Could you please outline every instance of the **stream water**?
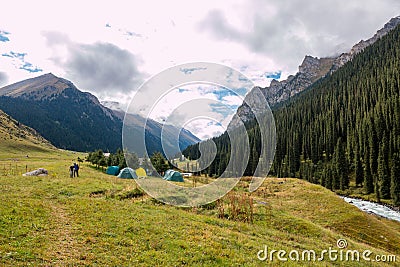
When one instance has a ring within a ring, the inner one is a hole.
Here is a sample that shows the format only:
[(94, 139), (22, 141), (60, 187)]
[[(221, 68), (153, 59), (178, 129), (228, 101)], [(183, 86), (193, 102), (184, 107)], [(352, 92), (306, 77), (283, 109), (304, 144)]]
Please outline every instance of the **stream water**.
[(400, 212), (392, 209), (384, 205), (368, 201), (353, 198), (347, 197), (342, 197), (345, 201), (359, 208), (359, 209), (368, 213), (372, 213), (380, 216), (386, 218), (398, 221), (400, 222)]

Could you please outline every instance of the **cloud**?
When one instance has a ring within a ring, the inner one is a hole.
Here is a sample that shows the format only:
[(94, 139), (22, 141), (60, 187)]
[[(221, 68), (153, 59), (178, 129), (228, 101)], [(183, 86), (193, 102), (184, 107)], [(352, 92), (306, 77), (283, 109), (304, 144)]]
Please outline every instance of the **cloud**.
[(222, 102), (226, 104), (226, 105), (233, 106), (236, 108), (242, 104), (244, 100), (236, 95), (228, 95), (224, 97), (223, 96)]
[(200, 30), (209, 34), (217, 40), (234, 43), (240, 43), (254, 53), (267, 56), (292, 71), (296, 70), (299, 63), (305, 55), (309, 54), (320, 57), (335, 55), (349, 49), (361, 39), (365, 39), (370, 37), (389, 20), (388, 13), (395, 17), (400, 7), (400, 2), (396, 0), (381, 1), (377, 0), (356, 1), (345, 1), (341, 2), (340, 8), (332, 8), (337, 6), (337, 0), (318, 1), (310, 0), (290, 0), (276, 1), (252, 0), (245, 4), (243, 8), (247, 12), (242, 14), (240, 23), (234, 24), (235, 20), (230, 13), (225, 13), (225, 10), (219, 9), (211, 10), (197, 26)]
[(6, 85), (8, 82), (8, 77), (6, 73), (4, 72), (0, 72), (0, 86)]
[(105, 98), (115, 95), (130, 95), (143, 81), (146, 74), (142, 73), (137, 67), (141, 62), (136, 56), (129, 51), (121, 48), (118, 46), (110, 43), (98, 42), (91, 44), (84, 44), (72, 42), (66, 35), (55, 32), (47, 32), (43, 34), (47, 39), (48, 46), (54, 50), (54, 54), (58, 55), (57, 51), (62, 48), (66, 51), (62, 58), (55, 56), (50, 59), (65, 70), (66, 78), (70, 79), (76, 83), (80, 89), (87, 90), (97, 94), (101, 98)]
[(227, 89), (213, 85), (203, 84), (189, 84), (182, 87), (173, 89), (163, 96), (153, 107), (149, 117), (161, 123), (166, 121), (178, 127), (181, 123), (185, 123), (185, 128), (189, 130), (194, 134), (201, 139), (206, 139), (223, 133), (227, 127), (238, 106), (242, 103), (242, 98)]
[(195, 71), (204, 70), (208, 69), (206, 68), (198, 67), (200, 68), (182, 68), (179, 70), (185, 74), (190, 74)]
[(68, 75), (74, 80), (78, 80), (86, 89), (98, 92), (108, 93), (117, 92), (131, 92), (142, 80), (142, 73), (136, 68), (137, 60), (133, 54), (126, 50), (121, 49), (117, 46), (109, 43), (94, 43), (96, 44), (88, 45), (78, 44), (73, 47), (71, 56), (67, 61), (65, 65), (66, 66)]

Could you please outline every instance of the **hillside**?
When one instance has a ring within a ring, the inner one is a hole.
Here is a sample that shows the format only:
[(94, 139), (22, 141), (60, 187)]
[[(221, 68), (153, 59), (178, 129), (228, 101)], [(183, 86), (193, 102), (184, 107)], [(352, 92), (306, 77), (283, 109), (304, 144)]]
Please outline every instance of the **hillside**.
[(26, 126), (14, 119), (12, 117), (0, 110), (0, 149), (3, 153), (7, 152), (11, 154), (21, 153), (35, 151), (44, 151), (52, 149), (55, 149), (51, 144), (33, 129)]
[[(400, 93), (399, 89), (400, 49), (400, 28), (398, 27), (358, 54), (350, 61), (331, 75), (321, 80), (288, 101), (276, 106), (273, 110), (276, 126), (277, 144), (272, 173), (280, 177), (297, 177), (321, 184), (328, 188), (346, 193), (350, 185), (355, 186), (358, 194), (375, 194), (375, 200), (386, 199), (400, 206), (400, 172), (398, 167), (400, 148)], [(257, 126), (253, 120), (249, 125), (251, 148), (255, 147), (251, 153), (249, 162), (258, 161), (260, 142)], [(225, 135), (214, 139), (220, 152), (214, 165), (219, 166), (223, 165), (230, 149)], [(183, 153), (190, 158), (196, 149), (190, 147)]]
[[(260, 262), (256, 254), (266, 246), (270, 249), (299, 250), (315, 250), (317, 254), (330, 247), (336, 248), (337, 239), (346, 239), (349, 250), (372, 251), (371, 258), (377, 255), (400, 255), (400, 224), (362, 212), (322, 187), (298, 179), (267, 179), (261, 188), (249, 196), (245, 192), (248, 186), (247, 181), (241, 181), (234, 191), (219, 202), (203, 208), (184, 209), (163, 205), (145, 195), (141, 196), (133, 180), (117, 179), (83, 164), (78, 179), (69, 179), (67, 170), (72, 158), (79, 156), (70, 152), (57, 151), (41, 159), (21, 159), (20, 164), (29, 164), (32, 168), (43, 167), (49, 170), (50, 177), (25, 177), (12, 175), (0, 176), (1, 189), (0, 200), (2, 204), (0, 211), (0, 265), (11, 266), (94, 266), (186, 266), (265, 266), (269, 261)], [(234, 216), (231, 207), (240, 199), (251, 201), (252, 223), (247, 221), (243, 215)], [(323, 262), (293, 261), (281, 264), (288, 266), (342, 266), (343, 261), (330, 261), (327, 257)], [(346, 262), (346, 266), (365, 266), (366, 262), (362, 260)], [(392, 263), (384, 264), (371, 262), (369, 266), (392, 266)], [(276, 256), (272, 264), (281, 266)], [(0, 160), (0, 165), (8, 162)]]

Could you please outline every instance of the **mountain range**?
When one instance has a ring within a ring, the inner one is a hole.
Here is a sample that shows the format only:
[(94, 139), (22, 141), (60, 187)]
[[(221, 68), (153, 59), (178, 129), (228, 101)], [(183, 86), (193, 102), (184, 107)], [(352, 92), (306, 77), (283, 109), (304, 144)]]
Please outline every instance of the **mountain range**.
[[(367, 47), (373, 44), (392, 30), (400, 23), (400, 15), (391, 19), (386, 23), (382, 29), (378, 30), (374, 36), (365, 41), (363, 40), (353, 46), (349, 52), (343, 53), (336, 57), (332, 57), (318, 58), (307, 55), (299, 67), (298, 72), (294, 75), (290, 75), (287, 79), (280, 81), (273, 79), (268, 87), (256, 87), (263, 93), (271, 107), (290, 99), (290, 98), (303, 91), (320, 79), (328, 75), (330, 75), (352, 59), (356, 55), (362, 51)], [(231, 122), (231, 126), (235, 127), (239, 122), (237, 121), (239, 118), (246, 122), (254, 118), (254, 115), (247, 104), (244, 103), (238, 108), (237, 113), (238, 117)], [(252, 101), (252, 93), (250, 92), (246, 97), (246, 101)]]
[[(19, 82), (0, 88), (0, 109), (22, 123), (34, 129), (58, 148), (80, 151), (92, 151), (99, 148), (105, 151), (115, 151), (123, 146), (121, 140), (124, 113), (118, 110), (112, 110), (102, 105), (95, 96), (87, 92), (80, 91), (72, 82), (49, 73), (44, 75)], [(149, 121), (146, 131), (146, 137), (148, 141), (147, 147), (149, 154), (158, 151), (162, 151), (160, 136), (162, 125), (154, 121)], [(187, 145), (196, 143), (200, 140), (185, 129), (180, 135), (180, 146), (184, 149)], [(134, 114), (128, 114), (129, 125), (135, 131), (139, 130), (135, 123), (145, 120)], [(167, 126), (165, 131), (170, 132), (181, 131), (171, 126)], [(145, 151), (138, 151), (139, 154)]]

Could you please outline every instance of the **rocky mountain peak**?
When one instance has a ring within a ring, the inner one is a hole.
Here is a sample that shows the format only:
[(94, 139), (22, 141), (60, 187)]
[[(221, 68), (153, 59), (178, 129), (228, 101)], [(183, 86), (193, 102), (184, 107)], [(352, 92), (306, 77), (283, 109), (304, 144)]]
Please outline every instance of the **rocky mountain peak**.
[(314, 71), (318, 68), (320, 64), (320, 60), (316, 57), (314, 57), (307, 55), (304, 59), (302, 63), (299, 67), (299, 72), (302, 73), (306, 73)]
[(362, 40), (353, 46), (351, 50), (349, 52), (341, 54), (340, 56), (336, 58), (334, 62), (330, 72), (332, 73), (333, 72), (342, 66), (349, 61), (357, 54), (364, 50), (367, 47), (371, 45), (384, 36), (400, 24), (400, 16), (398, 16), (393, 18), (388, 22), (386, 23), (382, 29), (378, 30), (374, 36), (366, 40)]
[(0, 88), (0, 96), (17, 97), (21, 97), (27, 99), (33, 99), (37, 100), (51, 97), (55, 95), (58, 95), (68, 88), (77, 88), (70, 81), (60, 78), (56, 76), (51, 73), (46, 74), (19, 82)]

